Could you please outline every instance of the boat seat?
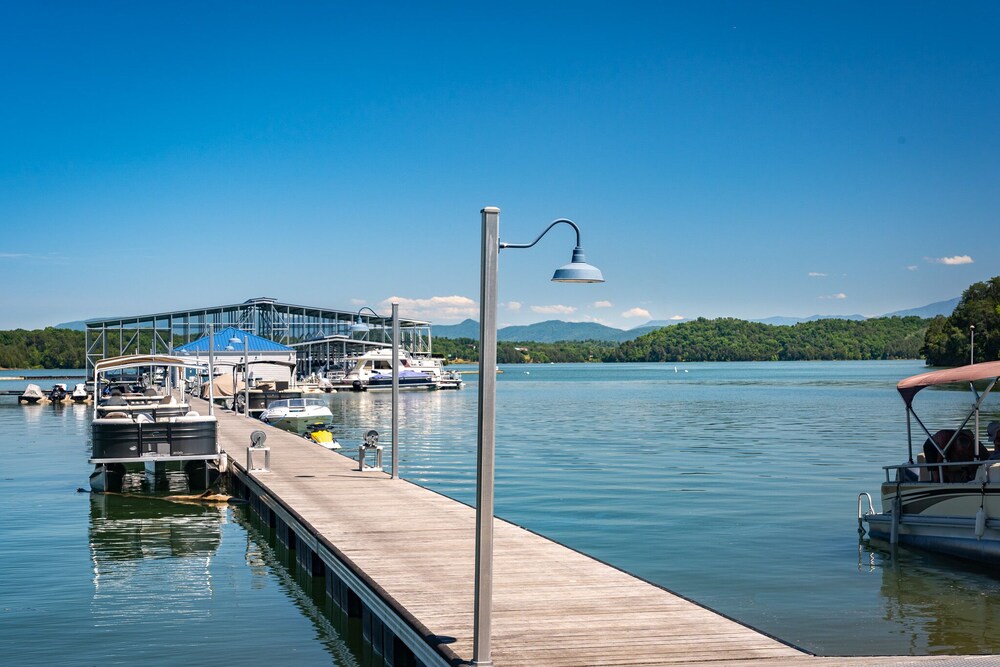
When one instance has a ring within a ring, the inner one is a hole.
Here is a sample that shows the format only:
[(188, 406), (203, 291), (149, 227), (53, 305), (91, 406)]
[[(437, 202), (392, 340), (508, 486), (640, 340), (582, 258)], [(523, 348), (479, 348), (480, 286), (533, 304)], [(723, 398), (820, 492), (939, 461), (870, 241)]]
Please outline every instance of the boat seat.
[(184, 416), (171, 417), (169, 421), (175, 423), (180, 422), (184, 422), (188, 423), (193, 422), (217, 422), (216, 418), (213, 416), (206, 416), (185, 414)]
[(986, 469), (988, 482), (992, 484), (995, 483), (1000, 483), (1000, 463), (995, 463), (991, 464), (983, 465)]
[(112, 419), (121, 421), (122, 420), (126, 420), (131, 421), (131, 419), (127, 413), (120, 411), (112, 411), (114, 412), (109, 412), (98, 418), (108, 420)]
[(199, 412), (195, 411), (190, 411), (183, 415), (185, 417), (197, 417), (201, 416)]

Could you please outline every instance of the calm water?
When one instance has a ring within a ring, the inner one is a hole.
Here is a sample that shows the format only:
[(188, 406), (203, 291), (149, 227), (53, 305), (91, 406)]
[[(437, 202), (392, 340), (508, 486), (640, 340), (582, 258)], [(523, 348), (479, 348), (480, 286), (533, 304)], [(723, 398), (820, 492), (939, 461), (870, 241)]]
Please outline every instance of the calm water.
[[(893, 387), (900, 378), (925, 370), (919, 362), (772, 363), (509, 366), (498, 378), (496, 513), (806, 649), (822, 654), (996, 653), (1000, 643), (993, 619), (1000, 615), (1000, 577), (974, 566), (900, 550), (896, 557), (857, 544), (856, 497), (864, 489), (877, 495), (882, 465), (905, 460), (905, 413)], [(175, 663), (216, 664), (252, 656), (255, 662), (293, 658), (299, 664), (366, 664), (367, 658), (356, 632), (251, 524), (240, 508), (215, 509), (174, 505), (157, 500), (96, 497), (75, 490), (86, 485), (90, 415), (78, 406), (19, 406), (10, 397), (0, 401), (0, 615), (0, 636), (7, 664)], [(402, 476), (470, 504), (474, 497), (476, 377), (464, 391), (401, 394)], [(329, 396), (342, 444), (357, 445), (365, 429), (376, 428), (389, 443), (390, 395), (345, 393)], [(969, 402), (963, 394), (927, 391), (918, 400), (929, 419), (947, 419)], [(223, 647), (217, 639), (223, 629), (240, 639)]]

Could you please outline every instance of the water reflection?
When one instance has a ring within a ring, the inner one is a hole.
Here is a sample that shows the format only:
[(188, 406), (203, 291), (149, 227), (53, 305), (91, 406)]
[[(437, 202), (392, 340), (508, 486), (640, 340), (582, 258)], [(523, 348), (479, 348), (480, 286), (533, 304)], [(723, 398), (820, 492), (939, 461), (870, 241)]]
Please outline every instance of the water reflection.
[(226, 508), (174, 503), (155, 498), (92, 493), (90, 504), (89, 540), (93, 569), (93, 596), (92, 611), (96, 627), (148, 622), (152, 619), (162, 622), (180, 622), (209, 616), (209, 606), (202, 603), (213, 596), (211, 560), (218, 550), (222, 539), (222, 526), (226, 519)]
[(908, 636), (911, 653), (949, 654), (997, 653), (1000, 649), (1000, 635), (996, 627), (996, 619), (1000, 617), (1000, 578), (993, 571), (974, 564), (901, 548), (889, 549), (888, 545), (863, 543), (859, 548), (859, 564), (861, 571), (881, 576), (880, 595), (882, 619), (895, 625), (898, 632)]
[(361, 664), (356, 656), (370, 652), (370, 647), (360, 638), (360, 627), (356, 621), (352, 624), (343, 612), (335, 607), (326, 595), (323, 581), (312, 577), (298, 569), (295, 559), (282, 547), (274, 547), (266, 535), (257, 528), (245, 508), (236, 508), (235, 520), (246, 529), (246, 541), (245, 560), (253, 576), (252, 587), (263, 587), (272, 577), (277, 579), (279, 585), (300, 612), (313, 626), (316, 640), (322, 644), (333, 660), (333, 664), (342, 667), (356, 667)]

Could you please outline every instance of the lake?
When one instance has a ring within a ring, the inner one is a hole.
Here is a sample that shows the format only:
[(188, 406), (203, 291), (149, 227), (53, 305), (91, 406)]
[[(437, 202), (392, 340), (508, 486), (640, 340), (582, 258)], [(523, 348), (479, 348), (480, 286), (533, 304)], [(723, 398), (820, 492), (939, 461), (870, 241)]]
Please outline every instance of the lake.
[[(877, 497), (883, 465), (906, 460), (905, 412), (893, 385), (901, 378), (926, 370), (920, 361), (556, 365), (504, 366), (497, 385), (496, 514), (683, 595), (797, 646), (824, 655), (1000, 653), (1000, 634), (992, 627), (1000, 597), (1000, 578), (981, 567), (904, 550), (892, 555), (857, 542), (857, 494), (865, 490)], [(352, 626), (255, 526), (240, 506), (218, 509), (76, 492), (88, 478), (89, 412), (81, 406), (22, 406), (8, 397), (0, 401), (0, 527), (0, 634), (7, 664), (178, 664), (178, 651), (188, 663), (221, 663), (252, 656), (254, 662), (294, 659), (299, 664), (367, 664), (370, 657)], [(400, 398), (400, 467), (402, 476), (471, 505), (475, 493), (476, 376), (468, 373), (463, 391), (403, 392)], [(371, 427), (390, 442), (390, 393), (328, 395), (340, 441), (348, 452)], [(955, 392), (927, 391), (917, 400), (923, 417), (948, 420), (970, 402)], [(223, 629), (239, 641), (219, 644)], [(25, 384), (2, 382), (2, 390)]]

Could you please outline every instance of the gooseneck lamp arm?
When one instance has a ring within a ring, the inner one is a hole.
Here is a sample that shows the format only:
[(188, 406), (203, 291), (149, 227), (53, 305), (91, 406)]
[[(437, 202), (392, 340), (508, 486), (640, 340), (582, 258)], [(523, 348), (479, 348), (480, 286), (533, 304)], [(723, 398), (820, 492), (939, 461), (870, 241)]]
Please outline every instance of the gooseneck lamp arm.
[(577, 225), (569, 219), (557, 219), (550, 224), (545, 230), (540, 233), (536, 239), (529, 244), (512, 244), (500, 242), (499, 249), (510, 248), (529, 248), (535, 246), (556, 224), (565, 223), (573, 227), (576, 233), (576, 247), (579, 248), (581, 246), (580, 231)]

